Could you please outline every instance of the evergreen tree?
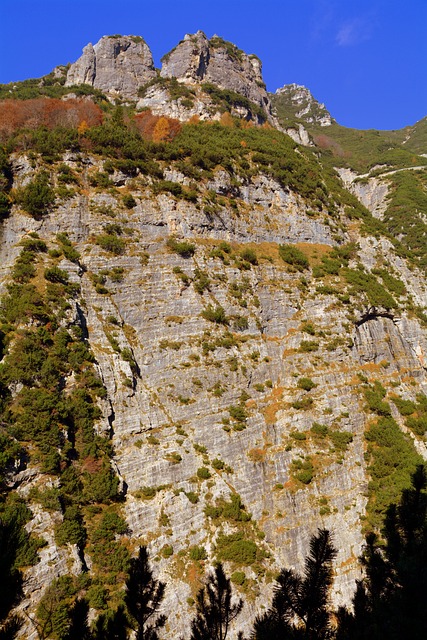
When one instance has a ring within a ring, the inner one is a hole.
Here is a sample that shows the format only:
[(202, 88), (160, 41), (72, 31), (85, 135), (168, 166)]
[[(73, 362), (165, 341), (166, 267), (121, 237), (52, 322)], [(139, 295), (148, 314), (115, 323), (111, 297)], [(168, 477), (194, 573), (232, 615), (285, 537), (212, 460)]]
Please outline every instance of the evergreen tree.
[(214, 573), (209, 576), (205, 587), (200, 590), (197, 596), (197, 613), (191, 624), (191, 640), (225, 640), (228, 633), (230, 624), (237, 616), (241, 611), (243, 607), (243, 602), (240, 598), (236, 603), (232, 604), (232, 590), (230, 580), (226, 577), (221, 562), (215, 568)]
[(22, 542), (22, 527), (17, 518), (12, 518), (8, 521), (0, 519), (0, 631), (0, 640), (12, 640), (16, 635), (23, 621), (16, 615), (8, 618), (11, 610), (19, 601), (22, 595), (22, 576), (20, 571), (16, 567), (16, 559), (19, 551), (19, 547)]
[(280, 572), (274, 592), (272, 607), (266, 614), (256, 619), (252, 636), (253, 640), (283, 640), (294, 639), (321, 640), (332, 637), (331, 620), (331, 613), (328, 607), (328, 599), (332, 581), (332, 562), (336, 555), (336, 550), (332, 545), (330, 532), (326, 530), (318, 530), (318, 534), (310, 539), (310, 552), (305, 562), (304, 573), (302, 577), (292, 570), (284, 569)]
[(125, 603), (131, 618), (131, 627), (136, 631), (135, 640), (158, 640), (158, 635), (157, 631), (165, 625), (166, 619), (166, 615), (156, 615), (164, 596), (165, 584), (155, 579), (149, 565), (148, 558), (148, 553), (145, 546), (141, 546), (137, 557), (132, 559), (130, 567), (129, 577), (126, 582)]
[(7, 622), (2, 625), (0, 629), (0, 640), (15, 640), (18, 632), (22, 625), (22, 620), (18, 615), (13, 615), (8, 618)]
[(94, 640), (127, 640), (127, 629), (128, 623), (124, 608), (122, 605), (112, 614), (101, 614), (97, 619), (94, 626), (94, 630), (92, 636)]
[(88, 602), (84, 599), (77, 599), (74, 603), (69, 612), (70, 624), (69, 628), (64, 640), (92, 640), (92, 635), (90, 631), (88, 620), (89, 608)]
[(403, 491), (399, 505), (391, 505), (388, 510), (385, 522), (383, 543), (375, 534), (369, 534), (362, 558), (362, 563), (365, 568), (365, 578), (358, 583), (353, 600), (353, 612), (349, 612), (346, 608), (341, 608), (337, 615), (338, 623), (337, 640), (376, 640), (381, 637), (390, 640), (420, 640), (427, 637), (427, 618), (425, 614), (425, 604), (427, 600), (427, 476), (425, 467), (420, 464), (413, 476), (411, 488)]

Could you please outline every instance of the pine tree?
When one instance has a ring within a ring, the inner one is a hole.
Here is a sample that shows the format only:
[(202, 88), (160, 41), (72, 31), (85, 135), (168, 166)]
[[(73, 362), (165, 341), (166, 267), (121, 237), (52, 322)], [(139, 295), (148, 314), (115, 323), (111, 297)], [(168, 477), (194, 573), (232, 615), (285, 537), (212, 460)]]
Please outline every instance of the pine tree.
[(70, 624), (69, 628), (64, 640), (91, 640), (92, 636), (90, 630), (88, 621), (89, 607), (88, 602), (84, 599), (77, 599), (74, 603), (69, 612)]
[(152, 570), (150, 568), (148, 560), (148, 553), (145, 546), (141, 546), (137, 557), (132, 559), (130, 569), (129, 577), (126, 582), (125, 603), (132, 620), (131, 627), (136, 631), (135, 640), (158, 640), (158, 635), (157, 631), (165, 625), (166, 619), (166, 615), (156, 615), (164, 596), (165, 586), (163, 582), (154, 579)]
[(272, 607), (266, 614), (256, 619), (252, 636), (253, 640), (284, 640), (298, 638), (310, 640), (321, 640), (332, 637), (330, 614), (328, 603), (329, 592), (332, 585), (332, 562), (336, 555), (336, 550), (332, 545), (330, 532), (326, 530), (318, 530), (318, 534), (310, 539), (310, 552), (305, 562), (304, 574), (301, 576), (292, 570), (284, 569), (280, 572), (274, 592)]
[(20, 571), (16, 567), (16, 558), (19, 548), (20, 543), (22, 543), (21, 525), (16, 518), (11, 518), (9, 522), (4, 521), (0, 517), (0, 629), (0, 640), (9, 640), (14, 639), (22, 623), (21, 618), (17, 615), (10, 616), (11, 609), (17, 605), (22, 595), (22, 576)]
[(427, 476), (425, 467), (420, 464), (413, 476), (411, 489), (403, 490), (399, 505), (390, 505), (386, 516), (382, 540), (375, 534), (371, 533), (367, 536), (366, 543), (361, 561), (365, 569), (365, 576), (358, 584), (353, 600), (353, 612), (341, 607), (337, 614), (338, 625), (337, 640), (376, 640), (381, 637), (390, 640), (420, 640), (427, 637), (427, 618), (425, 614), (425, 604), (427, 600)]
[(113, 614), (101, 614), (97, 619), (94, 626), (94, 630), (92, 636), (93, 640), (127, 640), (127, 630), (128, 622), (123, 605), (119, 607)]
[(226, 577), (221, 562), (215, 568), (214, 573), (209, 576), (205, 587), (200, 590), (197, 596), (197, 613), (191, 624), (191, 640), (225, 640), (228, 633), (230, 624), (237, 616), (241, 611), (243, 607), (243, 602), (240, 598), (236, 603), (232, 604), (232, 590), (230, 580)]

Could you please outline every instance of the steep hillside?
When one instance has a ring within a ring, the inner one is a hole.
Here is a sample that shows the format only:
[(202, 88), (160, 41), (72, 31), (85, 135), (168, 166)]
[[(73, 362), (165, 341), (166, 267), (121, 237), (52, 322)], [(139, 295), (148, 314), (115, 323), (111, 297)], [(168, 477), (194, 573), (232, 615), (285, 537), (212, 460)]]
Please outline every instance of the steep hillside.
[[(19, 638), (66, 637), (67, 612), (78, 596), (88, 598), (92, 619), (121, 605), (129, 561), (140, 545), (147, 544), (154, 573), (167, 584), (162, 610), (168, 616), (162, 638), (186, 637), (196, 598), (208, 568), (221, 559), (245, 605), (229, 636), (249, 635), (255, 616), (270, 605), (274, 578), (282, 565), (301, 570), (310, 537), (320, 527), (332, 530), (338, 554), (335, 565), (334, 603), (349, 603), (360, 571), (358, 560), (366, 531), (380, 529), (388, 505), (408, 486), (416, 464), (426, 459), (427, 381), (427, 288), (425, 278), (425, 170), (405, 169), (426, 164), (423, 158), (398, 148), (398, 159), (389, 165), (387, 149), (381, 163), (399, 172), (361, 178), (355, 171), (370, 170), (378, 160), (346, 162), (327, 145), (301, 146), (279, 129), (254, 123), (274, 119), (260, 83), (260, 64), (218, 38), (209, 40), (201, 32), (185, 39), (164, 59), (162, 71), (141, 91), (154, 106), (158, 90), (170, 92), (161, 109), (136, 113), (136, 105), (114, 106), (100, 78), (97, 57), (104, 45), (120, 57), (123, 38), (105, 38), (51, 85), (43, 81), (32, 103), (16, 102), (12, 127), (9, 99), (0, 103), (1, 156), (0, 243), (0, 346), (2, 522), (16, 522), (22, 552), (13, 562), (23, 573), (22, 596), (10, 601), (24, 620)], [(244, 89), (216, 81), (216, 70), (232, 60), (239, 75), (250, 63), (254, 76)], [(315, 142), (322, 129), (338, 145), (338, 124), (317, 129), (300, 119)], [(94, 102), (77, 99), (76, 87), (89, 94), (96, 88)], [(132, 51), (148, 45), (130, 36), (126, 41)], [(18, 100), (29, 86), (36, 92), (36, 83), (15, 88)], [(182, 121), (195, 105), (200, 118)], [(110, 89), (120, 95), (125, 75)], [(59, 100), (69, 84), (74, 96)], [(55, 86), (55, 96), (46, 97), (46, 86)], [(98, 70), (91, 78), (84, 65)]]

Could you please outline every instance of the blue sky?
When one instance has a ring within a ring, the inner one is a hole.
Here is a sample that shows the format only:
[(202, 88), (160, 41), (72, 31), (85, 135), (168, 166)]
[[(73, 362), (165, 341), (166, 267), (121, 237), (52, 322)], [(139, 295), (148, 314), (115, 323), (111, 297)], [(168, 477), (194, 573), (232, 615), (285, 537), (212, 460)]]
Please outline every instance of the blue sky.
[(160, 67), (160, 57), (178, 43), (184, 35), (202, 29), (209, 37), (217, 34), (233, 42), (248, 53), (256, 53), (263, 61), (263, 74), (269, 91), (274, 91), (282, 85), (295, 82), (307, 86), (318, 100), (322, 101), (341, 125), (359, 128), (396, 129), (413, 123), (427, 115), (427, 0), (120, 0), (0, 0), (0, 83), (44, 75), (57, 65), (75, 61), (88, 41), (94, 43), (104, 34), (131, 34), (143, 36), (152, 50), (156, 65)]

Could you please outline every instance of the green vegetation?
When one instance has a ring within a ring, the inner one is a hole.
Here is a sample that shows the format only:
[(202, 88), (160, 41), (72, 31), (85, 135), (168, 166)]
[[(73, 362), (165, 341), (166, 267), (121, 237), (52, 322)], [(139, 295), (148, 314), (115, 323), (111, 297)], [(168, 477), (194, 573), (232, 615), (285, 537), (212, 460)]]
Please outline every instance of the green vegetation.
[[(43, 295), (32, 285), (32, 272), (22, 273), (22, 265), (34, 265), (46, 255), (46, 244), (35, 234), (31, 234), (22, 241), (23, 248), (13, 271), (16, 281), (9, 284), (0, 304), (0, 318), (4, 351), (0, 371), (0, 386), (2, 390), (0, 409), (2, 454), (0, 458), (0, 475), (16, 460), (29, 460), (43, 472), (57, 477), (57, 488), (33, 493), (33, 499), (41, 502), (45, 508), (62, 512), (62, 520), (55, 529), (56, 541), (62, 545), (72, 543), (92, 556), (94, 574), (102, 573), (107, 582), (113, 574), (122, 576), (127, 569), (128, 553), (120, 538), (124, 531), (118, 512), (118, 479), (113, 472), (109, 461), (112, 451), (109, 439), (96, 434), (95, 425), (101, 414), (96, 401), (105, 395), (105, 390), (93, 367), (93, 356), (78, 326), (72, 334), (59, 323), (79, 287), (69, 282), (67, 272), (53, 265), (45, 268), (46, 291)], [(16, 500), (16, 493), (9, 491), (0, 505), (1, 519), (6, 522), (8, 505), (14, 503), (13, 509), (21, 524), (30, 514), (26, 506)], [(43, 543), (23, 532), (20, 539), (20, 551), (26, 565), (37, 561), (36, 549)], [(104, 513), (99, 523), (88, 527), (87, 517), (91, 508)], [(64, 380), (72, 377), (73, 387), (65, 391)], [(101, 549), (110, 549), (107, 563), (102, 558)], [(13, 397), (9, 390), (9, 385), (18, 385)], [(108, 601), (114, 591), (112, 586), (106, 596)], [(58, 238), (64, 245), (68, 247), (67, 238)], [(46, 597), (51, 598), (51, 590)]]
[(220, 107), (221, 112), (225, 112), (230, 110), (233, 108), (244, 108), (261, 123), (265, 122), (267, 118), (265, 111), (258, 105), (252, 102), (244, 96), (236, 92), (229, 89), (221, 89), (216, 85), (209, 83), (204, 83), (202, 86), (203, 91), (208, 95), (214, 103)]
[(302, 377), (298, 379), (297, 384), (298, 388), (302, 389), (306, 391), (310, 391), (317, 386), (310, 378), (304, 377)]
[(292, 461), (291, 472), (292, 476), (297, 480), (302, 483), (306, 485), (310, 483), (314, 476), (314, 469), (313, 464), (311, 458), (308, 456), (304, 459), (299, 458)]
[(195, 252), (195, 245), (184, 240), (179, 242), (175, 237), (172, 236), (168, 239), (167, 244), (168, 248), (173, 252), (179, 255), (184, 258), (189, 258), (193, 256)]
[(79, 85), (64, 87), (66, 69), (64, 66), (64, 75), (55, 79), (53, 72), (41, 78), (28, 79), (23, 81), (6, 84), (0, 84), (0, 100), (8, 99), (25, 100), (37, 98), (44, 96), (50, 98), (58, 98), (71, 93), (78, 96), (91, 96), (95, 99), (102, 102), (107, 100), (102, 92), (89, 85)]
[(387, 412), (388, 404), (378, 398), (382, 395), (377, 393), (375, 397), (370, 396), (375, 411), (381, 416), (375, 423), (371, 424), (365, 435), (368, 445), (369, 466), (368, 468), (371, 478), (369, 485), (369, 496), (367, 522), (372, 527), (379, 527), (390, 504), (396, 501), (400, 493), (405, 489), (409, 487), (411, 474), (415, 471), (416, 466), (422, 462), (421, 457), (417, 454), (411, 441), (404, 435), (395, 421)]
[(423, 394), (419, 393), (416, 397), (416, 402), (393, 397), (392, 400), (398, 409), (401, 415), (405, 417), (405, 424), (414, 434), (420, 437), (425, 437), (427, 430), (427, 397)]
[(104, 250), (115, 255), (120, 255), (124, 253), (126, 245), (124, 239), (115, 234), (111, 233), (107, 233), (99, 235), (95, 238), (96, 244), (100, 246)]
[(387, 292), (385, 288), (379, 283), (375, 276), (360, 269), (359, 270), (344, 268), (342, 273), (346, 281), (351, 287), (349, 290), (350, 295), (365, 295), (369, 305), (383, 307), (387, 309), (393, 309), (398, 306), (391, 294)]
[(34, 217), (37, 218), (46, 214), (54, 203), (55, 195), (53, 190), (50, 185), (49, 176), (44, 170), (36, 175), (36, 177), (24, 187), (19, 190), (16, 195), (17, 202), (21, 205), (24, 210)]
[(229, 561), (239, 566), (249, 566), (266, 556), (263, 551), (257, 547), (256, 543), (251, 540), (245, 539), (243, 532), (238, 532), (233, 534), (227, 535), (220, 534), (217, 540), (216, 551), (218, 559), (222, 561)]
[(205, 560), (207, 557), (207, 553), (205, 547), (201, 546), (194, 546), (190, 548), (189, 553), (190, 559), (194, 561), (198, 561)]
[(279, 255), (284, 262), (296, 268), (297, 270), (302, 271), (309, 268), (309, 262), (307, 258), (300, 249), (293, 245), (287, 244), (279, 245)]
[(401, 243), (414, 255), (423, 269), (427, 270), (427, 223), (423, 214), (427, 207), (427, 171), (403, 171), (393, 174), (388, 180), (391, 187), (391, 191), (384, 219), (388, 232), (393, 236), (401, 239)]
[(210, 304), (202, 311), (201, 316), (205, 319), (216, 324), (228, 324), (228, 319), (225, 312), (224, 308), (220, 305), (214, 307)]
[(242, 504), (240, 496), (237, 494), (232, 494), (229, 502), (227, 502), (222, 499), (218, 500), (215, 507), (208, 505), (205, 509), (205, 515), (213, 519), (220, 518), (236, 522), (248, 522), (251, 518), (250, 514), (247, 513), (244, 505)]

